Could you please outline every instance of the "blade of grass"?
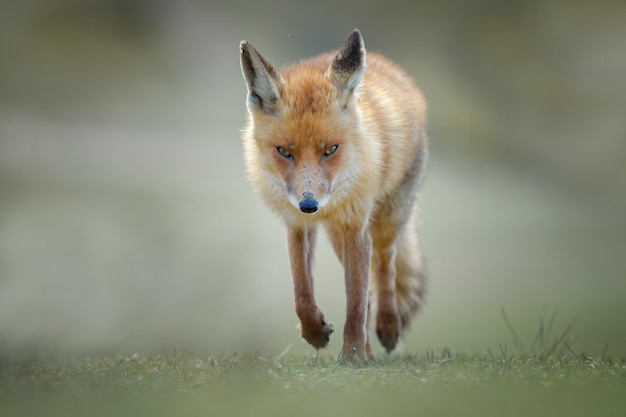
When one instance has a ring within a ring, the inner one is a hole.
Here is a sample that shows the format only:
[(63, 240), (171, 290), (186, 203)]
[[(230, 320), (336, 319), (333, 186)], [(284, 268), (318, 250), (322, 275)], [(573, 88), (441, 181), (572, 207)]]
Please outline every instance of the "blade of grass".
[(513, 336), (513, 341), (515, 346), (521, 354), (525, 354), (525, 350), (521, 341), (517, 333), (510, 322), (506, 314), (505, 310), (503, 306), (501, 306), (501, 312), (504, 320), (507, 326), (511, 332)]

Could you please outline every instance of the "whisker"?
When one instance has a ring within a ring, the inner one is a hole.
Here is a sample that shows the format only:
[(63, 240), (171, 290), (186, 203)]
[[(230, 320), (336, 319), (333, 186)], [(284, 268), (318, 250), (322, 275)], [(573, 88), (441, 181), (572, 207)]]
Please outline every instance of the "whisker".
[(348, 191), (350, 181), (353, 177), (349, 177), (347, 178), (342, 180), (335, 183), (330, 187), (329, 192), (332, 195), (341, 192)]
[(335, 189), (345, 185), (345, 184), (351, 180), (351, 176), (347, 178), (336, 182), (330, 187), (330, 191), (332, 191)]
[(287, 192), (287, 187), (279, 180), (275, 178), (271, 178), (271, 180), (272, 184), (276, 186), (280, 189), (286, 192)]

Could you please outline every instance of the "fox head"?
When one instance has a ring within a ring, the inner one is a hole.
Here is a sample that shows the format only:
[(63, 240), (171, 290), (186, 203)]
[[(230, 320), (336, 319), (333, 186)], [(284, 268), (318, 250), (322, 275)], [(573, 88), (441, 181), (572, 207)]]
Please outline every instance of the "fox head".
[(240, 43), (241, 68), (247, 85), (247, 105), (249, 121), (244, 137), (247, 164), (253, 180), (261, 190), (262, 195), (281, 212), (285, 210), (284, 204), (290, 205), (298, 213), (313, 214), (321, 211), (344, 188), (357, 173), (359, 167), (352, 159), (354, 145), (361, 128), (361, 116), (356, 99), (365, 70), (366, 53), (360, 32), (356, 30), (349, 35), (341, 49), (337, 52), (308, 60), (279, 72), (247, 40)]

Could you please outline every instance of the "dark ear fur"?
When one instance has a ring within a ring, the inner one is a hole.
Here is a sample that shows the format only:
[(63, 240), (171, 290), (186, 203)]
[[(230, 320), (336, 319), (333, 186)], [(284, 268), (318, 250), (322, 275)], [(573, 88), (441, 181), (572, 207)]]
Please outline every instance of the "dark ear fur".
[(250, 109), (254, 108), (263, 110), (268, 113), (273, 113), (275, 109), (274, 105), (280, 97), (280, 91), (282, 83), (282, 79), (280, 75), (272, 65), (264, 58), (260, 55), (252, 44), (243, 40), (240, 44), (240, 59), (243, 76), (247, 84), (248, 94), (248, 105)]
[(365, 71), (366, 63), (366, 52), (361, 34), (356, 28), (347, 38), (343, 46), (335, 57), (330, 69), (330, 73), (334, 78), (337, 87), (346, 98), (353, 93), (360, 83)]

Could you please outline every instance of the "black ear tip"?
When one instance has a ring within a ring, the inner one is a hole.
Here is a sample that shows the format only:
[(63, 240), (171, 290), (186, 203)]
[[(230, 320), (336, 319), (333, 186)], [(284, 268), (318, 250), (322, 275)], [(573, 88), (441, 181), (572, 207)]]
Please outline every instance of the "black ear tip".
[(361, 33), (358, 28), (355, 28), (350, 34), (347, 39), (345, 43), (352, 45), (357, 45), (362, 46), (363, 44), (363, 39)]
[(355, 29), (347, 38), (343, 46), (336, 57), (333, 66), (336, 73), (348, 74), (353, 72), (363, 65), (365, 60), (365, 50), (362, 38), (358, 29)]

